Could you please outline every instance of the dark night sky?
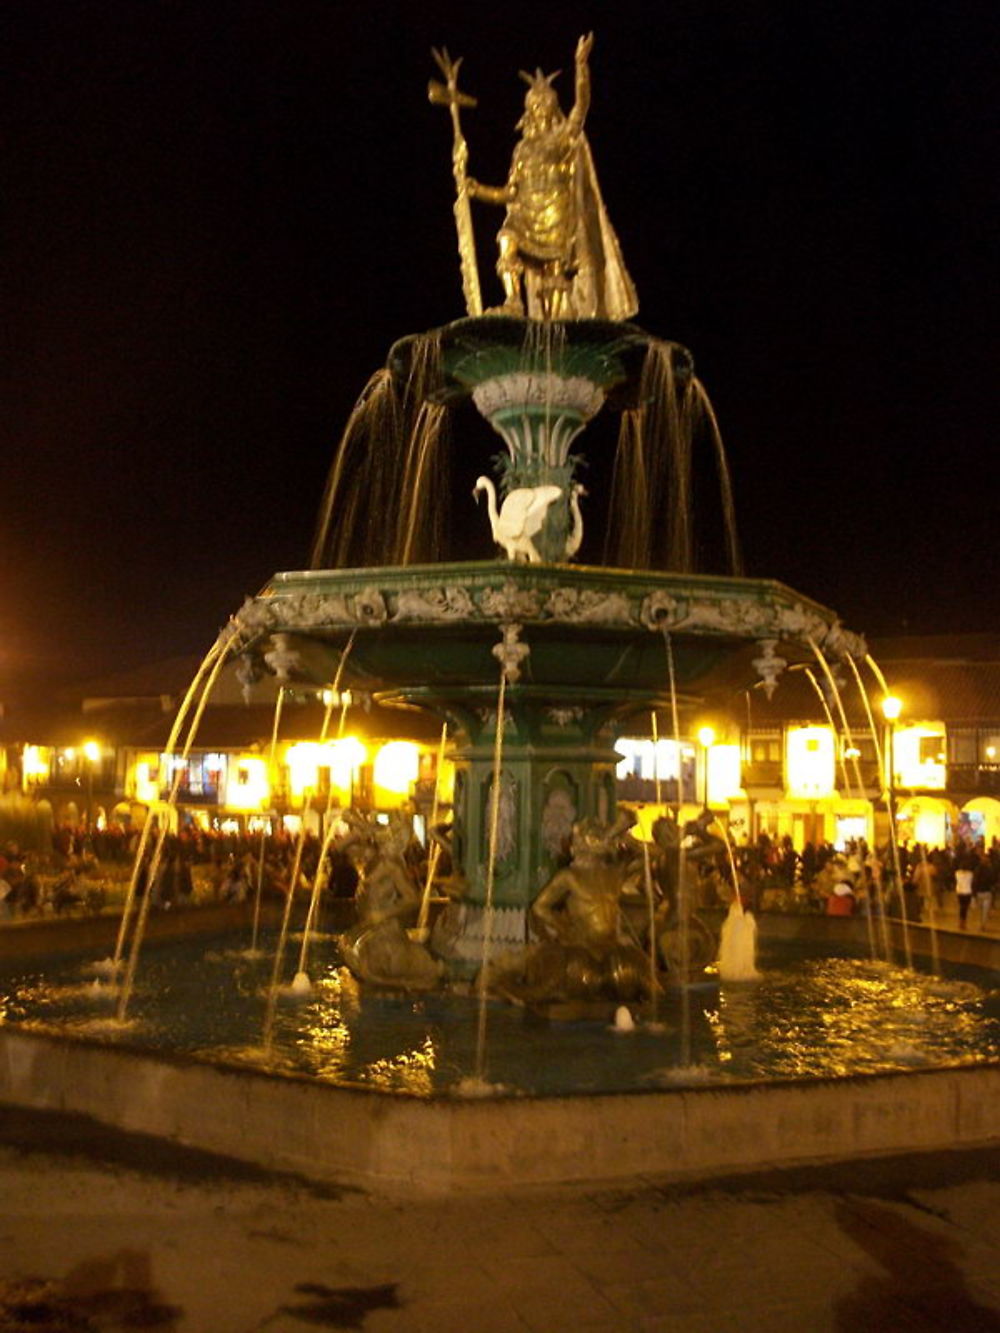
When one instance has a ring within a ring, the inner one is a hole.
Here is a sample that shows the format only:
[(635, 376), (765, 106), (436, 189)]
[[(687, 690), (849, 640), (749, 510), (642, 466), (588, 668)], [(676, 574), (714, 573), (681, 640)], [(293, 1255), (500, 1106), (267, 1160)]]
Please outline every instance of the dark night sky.
[[(463, 315), (454, 240), (447, 114), (426, 102), (432, 44), (465, 56), (463, 83), (481, 102), (465, 119), (473, 174), (494, 183), (505, 176), (523, 92), (517, 69), (562, 67), (565, 106), (578, 33), (596, 30), (589, 134), (606, 202), (640, 295), (639, 324), (690, 347), (719, 417), (730, 458), (747, 573), (780, 579), (834, 607), (861, 632), (995, 628), (1000, 607), (996, 442), (997, 7), (992, 0), (743, 0), (486, 5), (154, 0), (9, 0), (3, 7), (2, 399), (0, 452), (0, 685), (54, 670), (77, 675), (206, 648), (228, 615), (278, 568), (303, 568), (333, 446), (358, 392), (396, 339)], [(495, 300), (492, 237), (502, 214), (476, 208), (488, 299)]]

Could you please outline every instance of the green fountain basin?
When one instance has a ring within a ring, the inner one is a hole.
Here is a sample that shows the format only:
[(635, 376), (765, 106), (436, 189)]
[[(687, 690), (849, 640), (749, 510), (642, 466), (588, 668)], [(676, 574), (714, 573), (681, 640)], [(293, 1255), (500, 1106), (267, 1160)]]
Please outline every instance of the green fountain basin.
[[(452, 696), (452, 692), (496, 692), (500, 665), (494, 652), (506, 625), (518, 625), (518, 641), (528, 648), (510, 693), (560, 701), (568, 695), (619, 714), (669, 696), (664, 634), (669, 633), (677, 690), (700, 701), (777, 673), (784, 662), (813, 658), (811, 643), (828, 653), (860, 642), (843, 631), (833, 611), (776, 581), (567, 566), (516, 565), (502, 561), (391, 568), (281, 572), (236, 614), (247, 650), (261, 650), (267, 639), (282, 635), (288, 673), (326, 685), (334, 677), (341, 653), (354, 635), (344, 677), (353, 687), (416, 701)], [(270, 656), (280, 666), (281, 650)]]
[[(759, 681), (770, 689), (787, 662), (864, 651), (862, 642), (841, 629), (833, 612), (775, 581), (564, 566), (487, 562), (280, 573), (236, 614), (245, 651), (283, 679), (326, 686), (337, 677), (353, 690), (371, 693), (382, 703), (426, 709), (447, 720), (456, 762), (455, 846), (472, 905), (486, 903), (489, 853), (488, 809), (493, 775), (501, 662), (507, 675), (502, 780), (509, 790), (510, 851), (497, 862), (491, 890), (495, 904), (511, 909), (511, 939), (523, 932), (523, 913), (558, 863), (572, 822), (589, 817), (605, 824), (614, 819), (617, 801), (614, 744), (628, 715), (672, 706), (671, 679), (683, 723), (695, 709), (720, 703)], [(469, 960), (482, 951), (470, 945)]]

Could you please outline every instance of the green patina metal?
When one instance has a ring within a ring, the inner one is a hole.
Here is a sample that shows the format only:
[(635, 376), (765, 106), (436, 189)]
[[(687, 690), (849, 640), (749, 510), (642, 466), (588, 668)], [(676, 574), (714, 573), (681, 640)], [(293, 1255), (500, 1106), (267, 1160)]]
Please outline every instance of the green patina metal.
[(479, 562), (406, 567), (281, 573), (237, 615), (246, 652), (262, 656), (279, 674), (329, 685), (350, 640), (341, 683), (376, 695), (380, 702), (427, 709), (448, 721), (460, 777), (456, 804), (457, 852), (473, 903), (484, 901), (488, 838), (487, 813), (492, 771), (501, 652), (506, 637), (521, 655), (507, 685), (503, 767), (506, 841), (495, 872), (495, 902), (525, 908), (551, 873), (573, 820), (609, 820), (615, 811), (614, 742), (629, 716), (671, 704), (664, 635), (669, 634), (680, 707), (685, 718), (696, 708), (724, 702), (782, 662), (811, 658), (813, 644), (830, 647), (842, 635), (833, 612), (775, 581), (500, 562)]
[[(648, 346), (655, 339), (638, 325), (598, 320), (543, 324), (516, 318), (490, 316), (457, 320), (432, 334), (440, 343), (442, 374), (440, 382), (430, 388), (431, 401), (453, 402), (469, 396), (473, 389), (489, 380), (520, 372), (548, 372), (564, 379), (587, 379), (608, 393), (626, 386), (634, 402)], [(429, 334), (401, 338), (390, 350), (388, 366), (402, 383), (409, 378), (416, 353)], [(694, 372), (689, 351), (674, 343), (677, 376), (688, 377)]]
[[(471, 395), (478, 409), (504, 441), (509, 456), (498, 461), (499, 487), (502, 496), (523, 488), (558, 487), (559, 497), (548, 506), (541, 527), (532, 540), (544, 561), (558, 563), (573, 554), (574, 501), (578, 457), (569, 453), (572, 442), (610, 397), (617, 407), (635, 406), (639, 401), (646, 357), (654, 339), (637, 325), (597, 320), (548, 323), (494, 316), (459, 320), (431, 333), (402, 339), (391, 348), (387, 363), (400, 384), (413, 384), (416, 366), (426, 375), (426, 348), (430, 340), (438, 351), (436, 375), (420, 384), (430, 400), (447, 405)], [(693, 361), (687, 349), (670, 343), (674, 377), (680, 393), (693, 376)]]

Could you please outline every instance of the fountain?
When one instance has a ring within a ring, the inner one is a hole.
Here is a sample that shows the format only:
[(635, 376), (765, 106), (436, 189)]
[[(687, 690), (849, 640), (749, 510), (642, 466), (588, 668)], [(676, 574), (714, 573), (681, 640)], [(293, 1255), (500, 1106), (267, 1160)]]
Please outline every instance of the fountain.
[[(614, 740), (630, 718), (669, 710), (679, 739), (697, 711), (758, 681), (770, 693), (787, 667), (819, 663), (832, 680), (867, 651), (830, 610), (778, 582), (740, 575), (725, 462), (711, 409), (687, 351), (635, 325), (636, 297), (605, 211), (583, 129), (589, 98), (589, 37), (576, 50), (574, 108), (564, 116), (550, 78), (533, 75), (508, 183), (493, 189), (470, 179), (458, 110), (474, 103), (457, 85), (459, 62), (435, 53), (445, 82), (431, 84), (431, 100), (450, 108), (465, 315), (442, 328), (398, 340), (352, 412), (323, 497), (310, 569), (279, 573), (237, 612), (200, 674), (209, 681), (225, 657), (239, 654), (248, 686), (268, 672), (283, 686), (339, 687), (438, 716), (457, 768), (450, 849), (456, 890), (432, 927), (402, 863), (403, 825), (354, 827), (363, 877), (359, 922), (340, 942), (342, 966), (315, 983), (304, 973), (305, 941), (290, 993), (315, 1016), (314, 1045), (341, 1059), (352, 1015), (428, 1023), (460, 1049), (476, 1028), (476, 1054), (456, 1086), (480, 1095), (464, 1100), (428, 1081), (427, 1029), (367, 1084), (275, 1063), (270, 1038), (285, 1019), (277, 997), (289, 916), (285, 912), (268, 996), (263, 1068), (151, 1050), (134, 1042), (69, 1041), (51, 1032), (0, 1028), (0, 1095), (36, 1105), (67, 1105), (124, 1125), (323, 1174), (440, 1186), (698, 1171), (977, 1141), (1000, 1131), (1000, 1071), (985, 1056), (937, 1070), (833, 1080), (827, 1064), (808, 1086), (780, 1059), (770, 1083), (752, 1063), (730, 1084), (707, 1074), (692, 1054), (692, 994), (717, 953), (714, 933), (692, 904), (688, 879), (700, 853), (717, 850), (706, 828), (665, 821), (635, 858), (639, 928), (631, 941), (620, 934), (624, 876), (616, 798)], [(463, 561), (445, 547), (445, 528), (460, 504), (475, 513), (473, 496), (450, 497), (440, 447), (450, 410), (470, 399), (504, 444), (492, 477), (478, 460), (472, 470), (501, 559)], [(623, 421), (609, 477), (603, 564), (576, 564), (589, 522), (582, 456), (569, 451), (592, 418), (617, 409)], [(696, 573), (691, 518), (693, 449), (707, 439), (718, 467), (731, 573)], [(598, 1018), (611, 1050), (645, 1059), (644, 1083), (559, 1084), (578, 1051), (572, 1018)], [(507, 205), (498, 245), (504, 306), (484, 314), (471, 228), (473, 200)], [(521, 1087), (487, 1079), (487, 1012), (509, 1033), (554, 1085)], [(735, 901), (719, 963), (724, 979), (754, 980), (753, 920)], [(680, 997), (680, 1060), (664, 1058), (657, 1004), (664, 986)], [(698, 1041), (733, 1058), (734, 1032), (718, 1004), (700, 1021)], [(132, 990), (148, 895), (141, 908), (118, 1013)], [(662, 861), (671, 891), (657, 908), (651, 859)], [(881, 972), (857, 984), (868, 1001), (886, 982)], [(244, 977), (240, 996), (260, 994)], [(419, 930), (403, 924), (421, 908)]]

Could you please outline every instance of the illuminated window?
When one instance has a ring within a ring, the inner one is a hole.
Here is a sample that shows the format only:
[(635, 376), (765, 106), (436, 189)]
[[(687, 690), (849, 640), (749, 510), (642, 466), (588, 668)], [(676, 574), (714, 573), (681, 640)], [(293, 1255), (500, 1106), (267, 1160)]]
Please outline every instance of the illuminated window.
[(836, 744), (833, 732), (829, 727), (812, 726), (791, 728), (786, 732), (786, 785), (789, 796), (812, 800), (821, 799), (835, 794)]
[(633, 776), (648, 780), (669, 781), (678, 777), (679, 767), (679, 747), (675, 741), (660, 739), (655, 741), (639, 738), (622, 737), (615, 742), (615, 751), (623, 757), (616, 767), (616, 775), (620, 781)]
[(741, 793), (741, 767), (739, 746), (735, 744), (715, 744), (708, 753), (708, 799), (711, 804), (724, 804)]
[(225, 805), (234, 809), (243, 811), (258, 810), (268, 802), (270, 795), (266, 761), (262, 757), (252, 756), (240, 756), (238, 760), (229, 766), (229, 779), (225, 788)]
[(750, 741), (750, 761), (756, 764), (765, 763), (776, 763), (781, 761), (781, 739), (756, 737)]
[(400, 741), (387, 743), (377, 753), (374, 764), (373, 780), (376, 788), (387, 794), (405, 796), (417, 780), (419, 773), (419, 747), (411, 742)]
[(893, 735), (893, 781), (895, 785), (917, 789), (943, 790), (946, 784), (946, 742), (944, 725), (939, 723), (921, 723), (898, 728)]

